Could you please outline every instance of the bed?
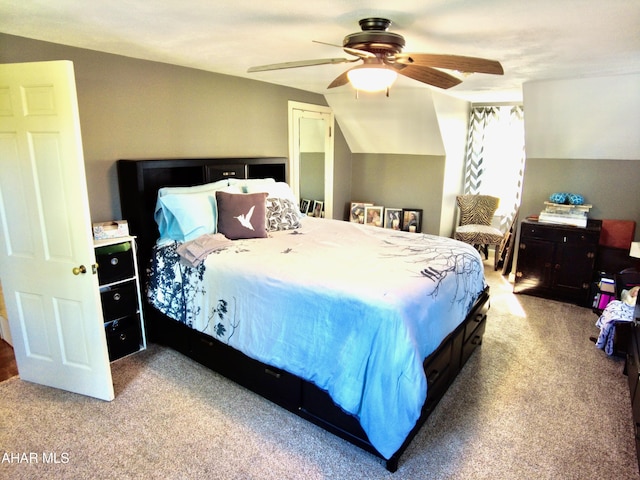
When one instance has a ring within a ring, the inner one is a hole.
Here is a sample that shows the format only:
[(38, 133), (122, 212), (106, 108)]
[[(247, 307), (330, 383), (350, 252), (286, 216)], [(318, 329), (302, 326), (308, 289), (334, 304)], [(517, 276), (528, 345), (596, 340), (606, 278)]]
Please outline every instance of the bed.
[[(300, 216), (289, 188), (281, 179), (207, 179), (200, 186), (176, 187), (152, 186), (156, 200), (152, 211), (159, 229), (148, 235), (155, 240), (147, 252), (150, 258), (147, 296), (149, 303), (145, 316), (153, 340), (172, 347), (310, 421), (384, 459), (388, 470), (396, 471), (399, 458), (477, 345), (481, 344), (489, 302), (481, 258), (475, 249), (459, 241), (430, 235), (402, 232), (327, 219)], [(244, 233), (236, 234), (239, 212), (250, 212), (264, 223)], [(206, 202), (201, 210), (195, 197), (215, 198), (213, 221), (209, 220)]]

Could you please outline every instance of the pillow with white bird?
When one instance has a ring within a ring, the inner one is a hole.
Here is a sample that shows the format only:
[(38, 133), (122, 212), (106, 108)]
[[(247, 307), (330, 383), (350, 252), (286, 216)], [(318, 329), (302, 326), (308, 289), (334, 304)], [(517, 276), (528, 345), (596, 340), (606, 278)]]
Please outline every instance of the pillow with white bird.
[(216, 197), (218, 212), (218, 232), (223, 234), (231, 240), (253, 238), (267, 238), (266, 221), (266, 203), (267, 193), (265, 192), (247, 194), (231, 193), (216, 191)]

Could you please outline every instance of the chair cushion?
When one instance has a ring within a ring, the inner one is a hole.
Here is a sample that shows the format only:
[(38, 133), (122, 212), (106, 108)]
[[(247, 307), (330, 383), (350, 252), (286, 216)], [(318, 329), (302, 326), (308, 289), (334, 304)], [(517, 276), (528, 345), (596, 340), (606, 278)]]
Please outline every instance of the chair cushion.
[(474, 245), (495, 244), (500, 244), (504, 236), (504, 234), (499, 230), (491, 226), (471, 224), (472, 225), (465, 225), (457, 227), (454, 236), (455, 239)]

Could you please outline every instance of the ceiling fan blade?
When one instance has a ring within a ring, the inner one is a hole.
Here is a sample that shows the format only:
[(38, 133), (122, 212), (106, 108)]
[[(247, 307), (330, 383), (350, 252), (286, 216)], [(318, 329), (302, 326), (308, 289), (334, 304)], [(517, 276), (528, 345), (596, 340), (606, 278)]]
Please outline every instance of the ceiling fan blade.
[(459, 84), (462, 80), (447, 73), (427, 66), (415, 65), (390, 64), (398, 73), (423, 83), (435, 86), (443, 89), (447, 89)]
[(343, 49), (346, 52), (358, 56), (362, 58), (369, 58), (376, 57), (375, 54), (364, 50), (356, 49), (335, 44), (320, 41), (312, 40), (315, 43), (331, 46)]
[(297, 61), (251, 67), (246, 71), (249, 73), (265, 71), (312, 66), (330, 64), (337, 64), (357, 61), (360, 59), (332, 58), (327, 59), (321, 59)]
[(349, 81), (347, 74), (352, 69), (349, 69), (337, 77), (329, 84), (328, 89), (338, 87), (346, 84), (350, 82)]
[(500, 75), (504, 74), (503, 68), (498, 61), (474, 57), (440, 54), (404, 53), (394, 54), (395, 61), (402, 64), (424, 66), (449, 69), (464, 72), (469, 72), (493, 74)]

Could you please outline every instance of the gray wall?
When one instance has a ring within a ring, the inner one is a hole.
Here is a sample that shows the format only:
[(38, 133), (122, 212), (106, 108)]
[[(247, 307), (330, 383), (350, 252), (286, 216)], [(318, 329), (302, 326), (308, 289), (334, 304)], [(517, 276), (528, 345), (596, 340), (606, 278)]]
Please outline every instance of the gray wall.
[(423, 209), (422, 233), (439, 234), (445, 163), (444, 156), (401, 155), (391, 154), (353, 154), (352, 195), (354, 201), (369, 202), (387, 207), (400, 208), (414, 208)]
[(637, 224), (635, 239), (640, 240), (640, 162), (627, 160), (541, 159), (527, 158), (524, 178), (521, 211), (521, 218), (533, 214), (539, 214), (550, 195), (555, 192), (563, 192), (578, 193), (584, 196), (586, 203), (594, 205), (589, 215), (591, 218), (604, 219), (619, 219), (634, 220)]
[[(326, 105), (322, 95), (229, 76), (0, 34), (0, 63), (7, 63), (66, 59), (74, 62), (75, 67), (90, 203), (93, 222), (119, 218), (120, 212), (114, 161), (120, 158), (152, 158), (200, 156), (288, 156), (287, 100)], [(437, 234), (440, 228), (445, 174), (445, 156), (360, 153), (352, 156), (341, 131), (337, 127), (335, 139), (334, 204), (335, 218), (348, 218), (348, 205), (351, 200), (370, 201), (386, 206), (424, 209), (423, 232)], [(581, 160), (557, 158), (527, 158), (525, 173), (521, 217), (538, 212), (551, 192), (568, 190), (583, 194), (594, 207), (592, 217), (633, 219), (640, 225), (640, 162), (614, 159)], [(531, 102), (525, 101), (525, 120), (529, 106), (559, 100), (545, 91), (546, 85), (542, 85)], [(546, 138), (543, 130), (534, 135), (542, 141)], [(636, 231), (636, 241), (640, 236), (639, 227)]]
[[(121, 158), (164, 158), (246, 156), (288, 156), (288, 100), (327, 105), (322, 95), (250, 80), (159, 63), (140, 60), (8, 35), (0, 34), (0, 63), (10, 63), (69, 59), (74, 62), (92, 221), (103, 221), (120, 218), (115, 161)], [(350, 178), (351, 159), (341, 134), (336, 136), (336, 178)], [(336, 188), (344, 189), (333, 199), (337, 206), (350, 196), (349, 183), (337, 182)]]
[(521, 211), (521, 217), (540, 213), (549, 195), (555, 192), (569, 192), (583, 195), (587, 204), (593, 204), (590, 218), (635, 220), (637, 226), (635, 240), (640, 239), (640, 88), (640, 74), (590, 78), (547, 80), (525, 83), (523, 87), (525, 127), (526, 160)]

